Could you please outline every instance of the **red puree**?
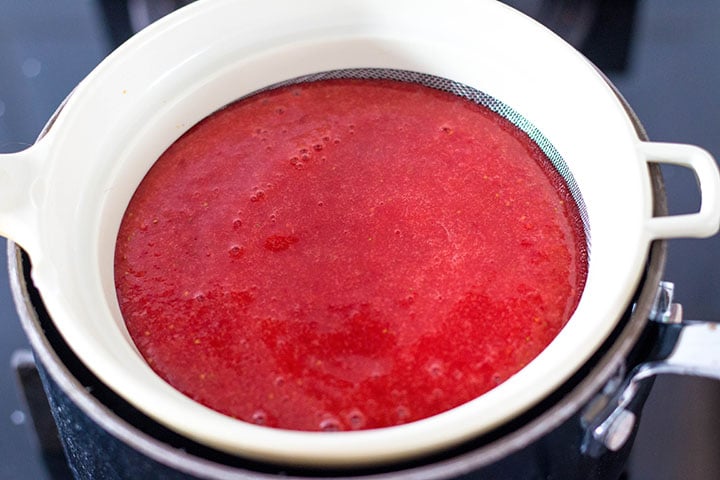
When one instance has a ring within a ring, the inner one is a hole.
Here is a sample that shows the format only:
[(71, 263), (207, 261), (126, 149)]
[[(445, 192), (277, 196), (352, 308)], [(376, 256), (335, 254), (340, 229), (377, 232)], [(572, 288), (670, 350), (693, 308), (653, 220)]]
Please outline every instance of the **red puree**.
[(307, 430), (344, 430), (383, 427), (417, 420), (449, 409), (483, 394), (521, 369), (550, 343), (575, 309), (587, 274), (584, 238), (574, 203), (561, 179), (538, 148), (520, 131), (491, 111), (453, 95), (413, 84), (372, 80), (334, 80), (300, 84), (261, 93), (235, 103), (203, 120), (175, 143), (160, 158), (139, 187), (128, 208), (119, 233), (115, 262), (118, 299), (130, 334), (153, 369), (170, 384), (202, 404), (245, 421), (281, 428)]

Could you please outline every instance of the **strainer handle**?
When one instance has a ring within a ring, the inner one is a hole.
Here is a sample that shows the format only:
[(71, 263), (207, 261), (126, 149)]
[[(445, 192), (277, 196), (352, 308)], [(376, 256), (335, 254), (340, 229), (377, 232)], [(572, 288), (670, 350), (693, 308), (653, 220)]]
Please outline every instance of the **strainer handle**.
[(649, 218), (647, 224), (649, 233), (653, 239), (688, 238), (702, 238), (714, 235), (720, 227), (720, 174), (718, 166), (710, 153), (700, 147), (684, 144), (652, 142), (640, 142), (640, 149), (649, 163), (662, 163), (682, 166), (691, 169), (695, 175), (701, 195), (701, 202), (700, 209), (694, 213), (683, 214)]
[(39, 203), (42, 196), (42, 187), (40, 180), (47, 142), (41, 141), (20, 152), (5, 154), (0, 154), (0, 235), (17, 243), (32, 255), (38, 242), (37, 225), (38, 216), (36, 207)]

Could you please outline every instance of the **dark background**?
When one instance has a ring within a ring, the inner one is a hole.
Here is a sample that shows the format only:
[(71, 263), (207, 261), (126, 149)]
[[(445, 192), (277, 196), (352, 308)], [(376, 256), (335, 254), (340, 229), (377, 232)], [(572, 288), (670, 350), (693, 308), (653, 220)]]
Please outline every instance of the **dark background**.
[[(636, 111), (652, 140), (689, 143), (702, 146), (720, 159), (720, 55), (720, 4), (717, 0), (559, 1), (506, 1), (542, 20), (580, 49), (606, 73)], [(150, 8), (140, 7), (128, 18), (123, 2), (91, 0), (0, 0), (0, 152), (16, 152), (31, 144), (51, 114), (70, 91), (128, 33), (181, 1), (157, 0)], [(628, 480), (713, 480), (720, 477), (720, 382), (682, 377), (659, 378), (646, 408), (628, 471)], [(48, 479), (37, 453), (34, 436), (10, 365), (13, 352), (28, 347), (11, 298), (6, 274), (0, 275), (0, 479)], [(706, 240), (672, 240), (665, 279), (676, 283), (676, 300), (683, 304), (686, 319), (720, 320), (720, 236)], [(692, 174), (680, 168), (664, 168), (671, 213), (690, 212), (697, 208), (699, 197)], [(0, 240), (0, 264), (6, 265), (5, 240)], [(137, 6), (146, 2), (129, 0)]]

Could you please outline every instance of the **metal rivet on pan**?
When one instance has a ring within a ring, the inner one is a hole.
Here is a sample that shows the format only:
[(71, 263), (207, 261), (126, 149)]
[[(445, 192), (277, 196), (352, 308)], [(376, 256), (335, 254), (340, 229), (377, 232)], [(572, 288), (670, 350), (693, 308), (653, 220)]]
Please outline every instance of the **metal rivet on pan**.
[(618, 410), (599, 427), (595, 432), (595, 438), (600, 441), (611, 451), (618, 451), (624, 446), (630, 437), (634, 429), (636, 422), (636, 414), (623, 408)]

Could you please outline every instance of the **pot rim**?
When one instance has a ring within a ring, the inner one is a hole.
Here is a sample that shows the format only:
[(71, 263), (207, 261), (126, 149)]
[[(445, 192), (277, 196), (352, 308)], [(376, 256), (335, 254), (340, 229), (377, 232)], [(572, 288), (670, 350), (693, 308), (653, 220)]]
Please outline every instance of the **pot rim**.
[[(657, 241), (652, 244), (645, 280), (635, 297), (635, 307), (626, 322), (621, 323), (617, 336), (583, 378), (546, 410), (507, 434), (451, 457), (416, 465), (390, 464), (380, 473), (365, 474), (353, 472), (351, 478), (402, 479), (430, 479), (451, 478), (486, 467), (526, 447), (558, 427), (583, 409), (588, 403), (618, 371), (623, 371), (629, 354), (637, 345), (646, 327), (667, 255), (667, 242)], [(274, 478), (273, 473), (260, 473), (249, 467), (224, 464), (201, 456), (191, 450), (179, 449), (153, 436), (152, 431), (145, 431), (129, 422), (118, 412), (113, 411), (94, 396), (63, 361), (43, 329), (40, 312), (44, 307), (35, 305), (29, 292), (34, 287), (31, 281), (24, 273), (23, 265), (27, 258), (21, 247), (9, 241), (7, 251), (12, 291), (23, 328), (30, 342), (36, 359), (41, 362), (52, 379), (70, 400), (92, 421), (118, 440), (158, 463), (187, 474), (219, 479), (250, 474), (255, 478)], [(664, 192), (660, 170), (656, 167), (653, 177), (654, 189), (660, 210), (664, 209)], [(282, 478), (312, 478), (313, 473), (287, 471), (283, 467)], [(345, 474), (341, 469), (336, 476), (341, 479)]]

